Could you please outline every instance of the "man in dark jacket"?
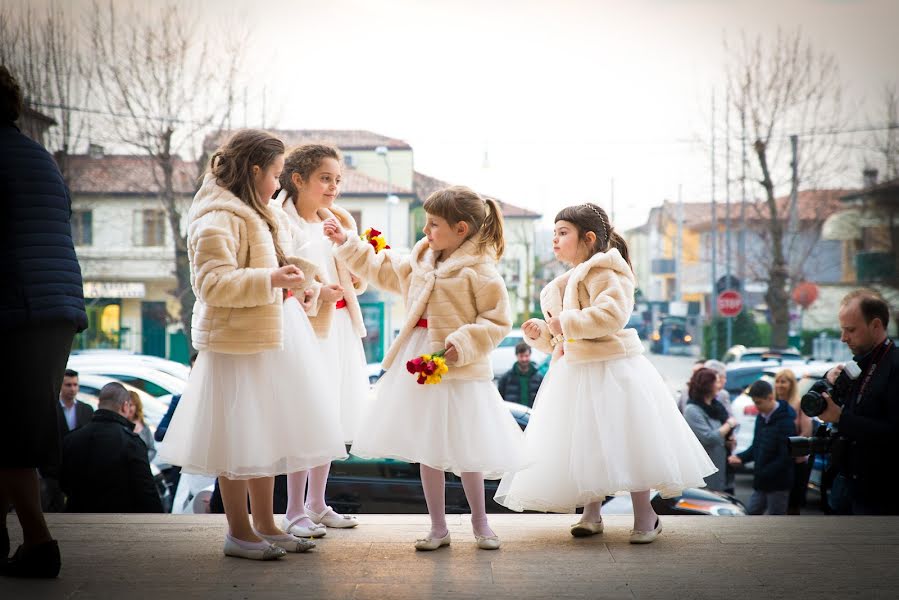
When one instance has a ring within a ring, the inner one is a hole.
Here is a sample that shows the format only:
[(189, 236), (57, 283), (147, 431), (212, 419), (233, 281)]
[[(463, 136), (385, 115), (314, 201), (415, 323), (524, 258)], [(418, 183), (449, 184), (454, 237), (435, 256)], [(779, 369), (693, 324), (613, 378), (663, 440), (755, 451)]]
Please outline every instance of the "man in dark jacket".
[(516, 345), (515, 350), (517, 360), (510, 370), (501, 376), (497, 384), (500, 394), (506, 401), (515, 402), (532, 407), (543, 377), (538, 371), (536, 364), (530, 361), (531, 352), (529, 344), (522, 342)]
[(65, 369), (62, 386), (59, 393), (58, 414), (62, 436), (89, 423), (93, 415), (94, 410), (90, 405), (76, 399), (79, 390), (78, 373), (71, 369)]
[[(847, 510), (853, 514), (882, 515), (899, 515), (899, 484), (896, 477), (895, 444), (899, 437), (899, 352), (894, 341), (887, 336), (891, 307), (877, 291), (860, 288), (843, 297), (838, 317), (842, 333), (841, 339), (852, 351), (861, 373), (854, 381), (842, 408), (825, 393), (827, 408), (818, 416), (823, 422), (835, 424), (842, 440), (843, 452), (833, 454), (838, 473), (830, 495), (833, 509)], [(830, 371), (826, 377), (832, 384), (842, 369), (842, 365)], [(846, 497), (848, 506), (834, 506), (841, 497)], [(838, 454), (843, 457), (837, 462)]]
[(146, 446), (139, 436), (133, 433), (134, 424), (125, 417), (131, 401), (129, 392), (120, 383), (114, 382), (102, 387), (98, 400), (98, 408), (89, 424), (69, 434), (63, 441), (63, 455), (60, 484), (67, 495), (67, 512), (128, 513), (162, 513), (162, 506), (149, 466)]
[[(39, 144), (23, 135), (14, 124), (23, 111), (22, 90), (6, 68), (0, 65), (0, 335), (8, 352), (5, 371), (12, 374), (9, 387), (0, 397), (0, 549), (0, 575), (30, 577), (57, 577), (60, 566), (59, 550), (48, 529), (42, 512), (39, 492), (38, 467), (43, 473), (52, 472), (60, 462), (60, 435), (57, 414), (58, 396), (74, 335), (87, 327), (81, 273), (70, 230), (71, 203), (63, 178), (51, 155)], [(8, 562), (9, 540), (5, 523), (11, 503), (23, 530), (23, 543)]]
[(788, 437), (795, 435), (795, 425), (796, 413), (787, 402), (775, 400), (773, 387), (767, 381), (759, 380), (750, 387), (749, 395), (758, 410), (755, 426), (753, 442), (745, 451), (729, 457), (728, 462), (735, 467), (743, 463), (754, 462), (753, 493), (748, 504), (748, 514), (755, 515), (767, 514), (772, 515), (782, 515), (786, 513), (794, 473), (793, 462), (788, 450)]

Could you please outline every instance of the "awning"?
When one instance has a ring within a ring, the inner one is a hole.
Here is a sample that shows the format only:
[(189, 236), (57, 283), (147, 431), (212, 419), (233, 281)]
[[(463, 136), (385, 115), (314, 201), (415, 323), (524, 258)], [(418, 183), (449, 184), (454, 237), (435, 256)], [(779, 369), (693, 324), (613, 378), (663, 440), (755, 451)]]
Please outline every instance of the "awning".
[(862, 228), (883, 227), (888, 225), (888, 216), (877, 211), (865, 210), (858, 208), (851, 208), (833, 214), (825, 220), (822, 226), (822, 239), (829, 240), (858, 240), (862, 238)]

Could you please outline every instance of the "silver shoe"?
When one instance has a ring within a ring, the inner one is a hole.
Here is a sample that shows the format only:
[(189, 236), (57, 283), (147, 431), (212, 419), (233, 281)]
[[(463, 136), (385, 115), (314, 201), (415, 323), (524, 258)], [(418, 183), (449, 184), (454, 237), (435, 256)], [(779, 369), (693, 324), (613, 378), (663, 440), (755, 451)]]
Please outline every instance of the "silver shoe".
[(227, 534), (223, 551), (226, 556), (236, 557), (254, 560), (260, 560), (265, 561), (278, 559), (286, 556), (286, 552), (283, 548), (269, 544), (265, 549), (248, 549), (241, 546), (229, 535)]
[(662, 525), (660, 519), (657, 518), (656, 525), (654, 529), (650, 531), (644, 531), (632, 530), (629, 539), (630, 543), (635, 544), (647, 544), (654, 541), (662, 531)]
[(573, 524), (570, 528), (571, 535), (575, 537), (588, 537), (593, 535), (602, 534), (604, 530), (603, 520), (601, 519), (596, 522), (583, 521)]
[(281, 529), (286, 532), (297, 537), (304, 538), (320, 538), (325, 536), (327, 532), (325, 525), (314, 524), (311, 528), (297, 524), (305, 516), (305, 514), (291, 521), (285, 516), (282, 520)]
[(486, 550), (495, 550), (500, 548), (501, 544), (500, 540), (497, 535), (489, 536), (485, 536), (475, 535), (476, 540), (478, 548)]
[(305, 513), (314, 523), (323, 525), (327, 527), (336, 528), (352, 528), (357, 526), (358, 522), (356, 518), (348, 515), (341, 515), (328, 506), (321, 513), (317, 513), (306, 506)]
[(451, 540), (449, 530), (444, 537), (440, 538), (427, 537), (422, 539), (416, 540), (415, 545), (415, 549), (421, 551), (432, 551), (444, 546), (450, 546)]
[(317, 547), (314, 541), (301, 538), (289, 533), (277, 535), (269, 535), (263, 534), (257, 531), (254, 531), (255, 534), (271, 544), (288, 552), (295, 553), (302, 553)]

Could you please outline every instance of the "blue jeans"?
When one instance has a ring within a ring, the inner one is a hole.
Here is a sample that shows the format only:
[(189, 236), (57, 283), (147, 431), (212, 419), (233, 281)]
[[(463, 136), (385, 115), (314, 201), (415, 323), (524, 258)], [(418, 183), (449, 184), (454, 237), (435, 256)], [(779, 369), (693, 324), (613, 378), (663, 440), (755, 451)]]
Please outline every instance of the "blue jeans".
[(790, 490), (766, 491), (754, 490), (749, 500), (748, 511), (749, 515), (785, 515), (787, 510), (789, 498)]

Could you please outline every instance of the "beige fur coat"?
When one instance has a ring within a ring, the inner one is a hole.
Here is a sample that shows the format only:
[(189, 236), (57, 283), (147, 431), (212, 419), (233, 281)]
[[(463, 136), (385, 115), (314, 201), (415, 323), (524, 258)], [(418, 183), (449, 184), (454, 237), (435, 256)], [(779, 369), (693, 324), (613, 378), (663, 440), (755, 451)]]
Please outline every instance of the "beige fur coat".
[(497, 271), (492, 257), (477, 252), (475, 237), (469, 240), (439, 264), (426, 239), (419, 240), (409, 256), (402, 257), (387, 249), (376, 254), (372, 246), (355, 237), (349, 237), (336, 251), (337, 258), (347, 263), (350, 270), (365, 277), (376, 287), (403, 295), (406, 311), (406, 318), (398, 336), (390, 348), (383, 362), (383, 367), (387, 369), (400, 360), (402, 367), (415, 356), (398, 356), (399, 350), (404, 347), (420, 318), (426, 316), (428, 323), (429, 352), (438, 352), (451, 343), (458, 351), (458, 360), (452, 364), (444, 379), (477, 380), (491, 380), (493, 376), (489, 355), (511, 330), (510, 306), (504, 281)]
[[(345, 291), (344, 299), (347, 305), (345, 309), (349, 312), (354, 331), (360, 338), (366, 337), (366, 333), (361, 310), (357, 297), (365, 291), (367, 284), (364, 278), (357, 277), (358, 281), (354, 285), (351, 272), (341, 261), (334, 259), (338, 281), (333, 283), (339, 283)], [(290, 253), (298, 256), (302, 254), (302, 246), (308, 241), (302, 227), (305, 221), (298, 213), (292, 199), (283, 190), (271, 204), (276, 205), (282, 210), (286, 217), (291, 236)], [(319, 338), (327, 338), (336, 307), (335, 303), (323, 303), (318, 299), (319, 285), (316, 290), (311, 302), (312, 306), (307, 313), (314, 330)], [(318, 214), (322, 221), (332, 217), (337, 219), (348, 236), (359, 236), (358, 229), (354, 219), (346, 210), (334, 205), (331, 210), (319, 209)], [(327, 273), (327, 265), (317, 265), (321, 274)]]
[[(207, 174), (189, 209), (187, 241), (192, 287), (196, 296), (192, 317), (192, 339), (195, 349), (231, 354), (249, 354), (282, 347), (282, 290), (271, 286), (271, 274), (278, 266), (272, 234), (265, 222), (254, 210), (226, 189), (219, 186), (212, 175)], [(299, 266), (310, 283), (316, 273), (315, 266), (303, 259), (290, 256), (290, 262)], [(279, 244), (286, 253), (290, 240), (285, 221), (281, 221), (277, 233)]]
[[(632, 312), (634, 304), (635, 278), (631, 268), (616, 248), (607, 252), (594, 254), (591, 258), (553, 280), (541, 292), (541, 307), (545, 320), (538, 320), (542, 335), (535, 339), (525, 336), (526, 342), (541, 351), (554, 354), (554, 360), (563, 352), (569, 361), (578, 362), (616, 359), (643, 353), (644, 349), (635, 329), (624, 329)], [(560, 318), (565, 343), (553, 347), (550, 342), (552, 335), (546, 322), (551, 316)]]

